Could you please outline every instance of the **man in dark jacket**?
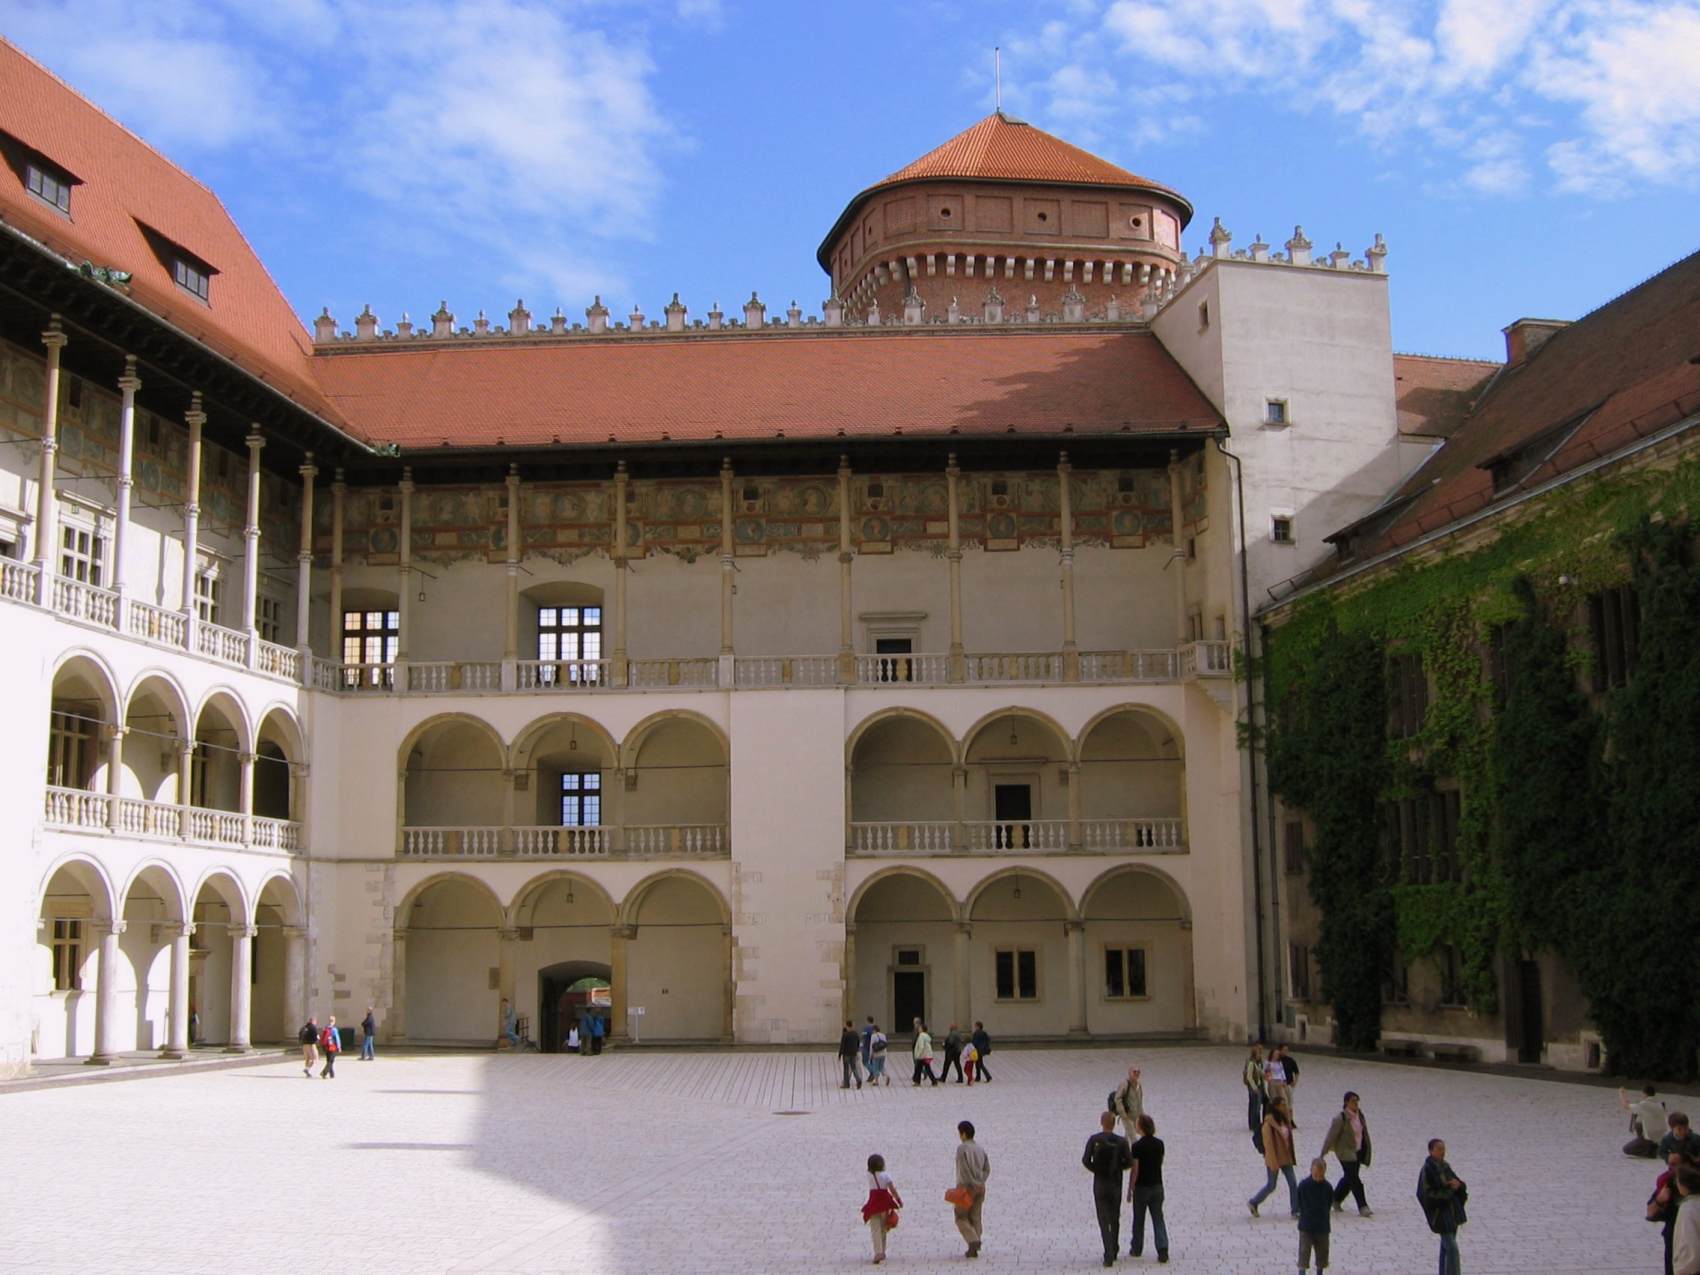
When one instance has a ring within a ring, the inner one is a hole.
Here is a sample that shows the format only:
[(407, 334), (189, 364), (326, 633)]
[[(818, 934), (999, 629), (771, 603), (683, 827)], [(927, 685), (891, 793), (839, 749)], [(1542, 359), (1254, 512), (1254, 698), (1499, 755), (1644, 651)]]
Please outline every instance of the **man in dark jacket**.
[(1700, 1136), (1691, 1129), (1688, 1115), (1680, 1111), (1672, 1111), (1668, 1117), (1668, 1131), (1659, 1139), (1658, 1150), (1659, 1158), (1667, 1162), (1673, 1152), (1681, 1153), (1691, 1162), (1700, 1161)]
[(858, 1034), (852, 1022), (847, 1020), (844, 1025), (837, 1051), (841, 1067), (841, 1089), (849, 1089), (853, 1077), (856, 1089), (860, 1089), (863, 1083), (859, 1058), (860, 1044)]
[(362, 1044), (361, 1061), (375, 1060), (375, 1039), (377, 1028), (375, 1017), (374, 1007), (369, 1005), (361, 1024)]
[(1446, 1148), (1443, 1139), (1430, 1139), (1428, 1153), (1419, 1175), (1417, 1197), (1430, 1227), (1440, 1238), (1439, 1275), (1460, 1275), (1460, 1254), (1456, 1232), (1465, 1221), (1466, 1186), (1456, 1175), (1445, 1158)]
[(1101, 1130), (1087, 1139), (1082, 1159), (1082, 1165), (1092, 1173), (1094, 1206), (1103, 1244), (1103, 1266), (1114, 1266), (1119, 1248), (1122, 1175), (1133, 1163), (1129, 1142), (1115, 1131), (1116, 1116), (1106, 1111), (1100, 1115)]
[(956, 1070), (956, 1083), (964, 1083), (964, 1076), (961, 1064), (964, 1037), (957, 1024), (952, 1022), (944, 1043), (944, 1060), (939, 1072), (941, 1080), (947, 1079), (953, 1065)]
[(1331, 1215), (1334, 1205), (1334, 1191), (1327, 1180), (1327, 1163), (1323, 1157), (1312, 1160), (1309, 1176), (1299, 1184), (1297, 1191), (1299, 1243), (1298, 1270), (1305, 1271), (1314, 1252), (1315, 1270), (1320, 1273), (1329, 1266)]
[(991, 1043), (982, 1021), (976, 1019), (971, 1040), (978, 1054), (977, 1069), (977, 1079), (990, 1083), (992, 1077), (987, 1067), (987, 1059), (991, 1049)]

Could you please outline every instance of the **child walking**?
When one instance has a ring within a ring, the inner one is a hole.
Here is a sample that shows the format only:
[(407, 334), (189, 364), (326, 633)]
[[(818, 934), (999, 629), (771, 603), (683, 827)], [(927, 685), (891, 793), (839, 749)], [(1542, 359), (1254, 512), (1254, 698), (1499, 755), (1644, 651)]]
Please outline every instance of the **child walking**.
[(969, 1086), (975, 1083), (978, 1058), (978, 1049), (970, 1040), (964, 1044), (961, 1056), (961, 1064), (966, 1077), (966, 1082)]
[(872, 1238), (875, 1265), (884, 1262), (886, 1254), (886, 1236), (898, 1223), (902, 1200), (888, 1174), (883, 1156), (874, 1153), (868, 1159), (869, 1191), (867, 1199), (862, 1208), (862, 1217), (867, 1224)]

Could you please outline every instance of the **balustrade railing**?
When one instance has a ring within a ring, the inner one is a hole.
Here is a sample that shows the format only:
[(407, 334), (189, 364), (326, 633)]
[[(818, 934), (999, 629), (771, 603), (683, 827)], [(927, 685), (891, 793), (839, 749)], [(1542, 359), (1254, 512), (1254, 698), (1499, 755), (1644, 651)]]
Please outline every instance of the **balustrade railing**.
[(854, 822), (850, 824), (849, 846), (852, 852), (862, 854), (923, 854), (949, 852), (954, 849), (956, 829), (955, 821), (903, 821), (899, 822)]
[(718, 685), (718, 660), (714, 658), (685, 658), (681, 659), (654, 659), (632, 660), (628, 662), (629, 685), (635, 689), (684, 688), (712, 688)]
[(855, 661), (857, 682), (861, 684), (941, 684), (950, 680), (950, 658), (947, 654), (887, 654), (857, 655)]
[(675, 825), (628, 825), (623, 830), (624, 852), (633, 855), (663, 857), (673, 856), (692, 857), (723, 857), (728, 851), (727, 827), (723, 824), (679, 824)]
[(182, 612), (168, 610), (137, 600), (131, 600), (126, 609), (126, 630), (132, 635), (157, 644), (181, 648), (185, 645), (186, 619)]
[(182, 826), (182, 807), (177, 804), (125, 797), (119, 799), (118, 831), (125, 835), (155, 838), (179, 839)]
[(426, 826), (403, 828), (401, 854), (410, 857), (494, 857), (502, 852), (502, 828), (486, 826)]
[(996, 820), (992, 821), (972, 821), (964, 824), (967, 849), (972, 852), (1021, 852), (1066, 850), (1068, 843), (1068, 820)]
[(295, 681), (300, 681), (300, 654), (298, 650), (260, 639), (256, 653), (256, 668), (262, 673)]
[(1081, 652), (1080, 657), (1080, 678), (1082, 682), (1175, 681), (1179, 665), (1176, 650), (1151, 650), (1105, 651)]
[[(181, 841), (225, 847), (249, 845), (259, 849), (298, 853), (304, 848), (304, 831), (302, 823), (197, 807), (186, 808), (174, 803), (53, 786), (45, 788), (45, 820), (48, 825), (65, 828), (109, 830), (119, 836)], [(115, 824), (110, 816), (116, 808)]]
[(242, 667), (247, 665), (248, 634), (202, 621), (195, 626), (197, 654), (225, 663)]
[(302, 826), (298, 821), (274, 819), (256, 816), (251, 818), (251, 842), (257, 848), (295, 853), (302, 849)]
[(1182, 647), (1178, 651), (1180, 676), (1188, 678), (1195, 677), (1218, 677), (1232, 675), (1232, 650), (1228, 641), (1195, 641)]
[(829, 687), (838, 683), (838, 656), (765, 656), (736, 658), (734, 662), (734, 681), (741, 688), (758, 688), (792, 686)]
[(1081, 821), (1081, 848), (1091, 851), (1122, 850), (1179, 853), (1187, 849), (1184, 821), (1178, 818), (1128, 818), (1124, 819), (1090, 819)]
[(61, 615), (107, 628), (115, 627), (118, 595), (114, 592), (61, 576), (56, 576), (52, 584), (53, 609)]
[(1062, 681), (1063, 661), (1061, 653), (1028, 653), (1003, 653), (971, 654), (966, 657), (966, 680), (970, 683), (1046, 682)]
[(10, 559), (0, 559), (0, 597), (19, 602), (32, 602), (36, 599), (39, 571), (35, 565)]
[(76, 828), (105, 828), (108, 824), (111, 799), (107, 794), (72, 788), (47, 786), (45, 798), (45, 817), (47, 822), (58, 826)]
[(611, 828), (606, 826), (557, 825), (553, 826), (520, 826), (512, 828), (514, 853), (523, 857), (607, 857), (611, 849)]
[(609, 689), (610, 661), (595, 659), (553, 661), (521, 660), (516, 663), (516, 689), (523, 691), (571, 691)]
[(407, 689), (414, 692), (438, 693), (458, 691), (499, 691), (502, 686), (502, 667), (500, 662), (410, 662), (406, 665)]

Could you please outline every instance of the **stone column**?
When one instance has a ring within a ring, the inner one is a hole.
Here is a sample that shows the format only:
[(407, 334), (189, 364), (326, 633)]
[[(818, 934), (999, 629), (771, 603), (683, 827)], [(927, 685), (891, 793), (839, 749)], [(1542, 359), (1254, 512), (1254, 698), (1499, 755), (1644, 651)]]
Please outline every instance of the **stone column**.
[(189, 1049), (188, 1032), (190, 965), (190, 939), (194, 931), (194, 923), (180, 922), (161, 927), (170, 934), (171, 941), (168, 1010), (167, 1041), (161, 1057), (182, 1058), (187, 1056)]
[(302, 481), (301, 527), (298, 557), (296, 616), (296, 646), (300, 654), (302, 683), (312, 685), (312, 654), (310, 638), (311, 572), (313, 555), (314, 481), (318, 471), (313, 461), (313, 453), (308, 450), (299, 471)]
[(243, 844), (252, 844), (253, 794), (256, 754), (245, 751), (239, 754), (239, 811), (242, 817), (243, 827)]
[(120, 828), (120, 810), (123, 740), (126, 730), (122, 724), (106, 724), (103, 729), (107, 737), (107, 791), (108, 797), (107, 826), (116, 833)]
[(305, 1021), (308, 1001), (306, 947), (307, 931), (305, 927), (285, 925), (282, 930), (284, 941), (284, 977), (285, 1027)]
[(1082, 765), (1078, 762), (1069, 762), (1066, 768), (1067, 778), (1067, 843), (1070, 850), (1082, 849), (1081, 790)]
[(521, 553), (520, 536), (520, 479), (517, 464), (512, 464), (505, 479), (507, 503), (505, 574), (506, 578), (506, 603), (504, 637), (503, 670), (504, 689), (517, 689), (517, 661), (519, 657), (519, 609)]
[(971, 1029), (972, 1020), (970, 947), (971, 927), (970, 922), (960, 921), (955, 924), (953, 939), (953, 993), (954, 1017), (957, 1024)]
[(412, 497), (414, 486), (411, 467), (404, 467), (402, 479), (399, 484), (400, 500), (398, 535), (398, 644), (395, 677), (397, 691), (406, 690), (405, 664), (410, 656), (412, 607), (411, 600), (413, 590), (411, 581)]
[(621, 1042), (628, 1040), (628, 942), (636, 936), (636, 926), (616, 925), (610, 930), (611, 956), (611, 1008), (610, 1041)]
[(629, 476), (625, 461), (618, 461), (614, 480), (614, 513), (612, 562), (614, 569), (614, 600), (612, 665), (610, 677), (613, 686), (629, 685), (628, 651), (627, 647), (629, 570), (627, 509), (629, 494)]
[(97, 936), (99, 947), (93, 1052), (86, 1062), (92, 1065), (109, 1065), (115, 1060), (116, 1052), (112, 1042), (117, 1022), (117, 975), (119, 958), (119, 937), (126, 929), (125, 921), (100, 918), (91, 922), (90, 929)]
[(960, 512), (959, 485), (960, 474), (955, 455), (950, 453), (947, 465), (948, 535), (947, 559), (949, 567), (950, 681), (961, 682), (966, 681), (966, 662), (962, 636)]
[(953, 848), (959, 850), (966, 849), (968, 843), (966, 835), (966, 804), (967, 770), (966, 765), (952, 765), (952, 790), (954, 827), (953, 834)]
[(1183, 918), (1178, 924), (1184, 940), (1181, 946), (1182, 954), (1183, 984), (1185, 1000), (1183, 1026), (1190, 1030), (1198, 1026), (1197, 1009), (1197, 998), (1194, 983), (1194, 958), (1192, 938), (1192, 921)]
[(841, 455), (837, 472), (837, 494), (839, 506), (840, 627), (839, 682), (852, 685), (856, 681), (852, 616), (853, 610), (851, 528), (850, 516), (851, 472), (847, 455)]
[(184, 559), (181, 609), (185, 617), (185, 648), (191, 652), (197, 649), (196, 632), (199, 621), (195, 591), (199, 553), (198, 544), (203, 430), (208, 416), (202, 405), (202, 394), (199, 390), (192, 392), (190, 406), (184, 417), (188, 430), (184, 516)]
[(1178, 450), (1171, 450), (1168, 471), (1170, 494), (1172, 534), (1172, 551), (1169, 566), (1173, 573), (1172, 584), (1176, 639), (1179, 645), (1191, 640), (1188, 622), (1185, 579), (1186, 553), (1183, 531), (1180, 459)]
[(124, 372), (117, 381), (121, 394), (119, 429), (118, 472), (116, 478), (116, 517), (114, 529), (112, 587), (117, 596), (114, 623), (120, 633), (127, 630), (127, 588), (126, 553), (134, 483), (133, 475), (135, 396), (142, 383), (136, 374), (136, 356), (126, 355)]
[(857, 1016), (854, 999), (855, 991), (856, 945), (855, 941), (856, 931), (855, 923), (847, 921), (845, 925), (845, 936), (841, 960), (841, 996), (840, 1021), (854, 1021)]
[(196, 745), (193, 739), (178, 740), (178, 773), (179, 837), (186, 841), (192, 838), (192, 785), (193, 761)]
[(331, 636), (329, 658), (338, 663), (343, 661), (343, 623), (344, 519), (347, 487), (344, 468), (338, 467), (335, 471), (332, 487), (332, 540), (330, 570), (329, 624)]
[(251, 1052), (250, 1036), (253, 940), (257, 935), (257, 928), (244, 923), (229, 927), (232, 950), (229, 1040), (225, 1051), (231, 1053)]
[(517, 1018), (520, 1008), (515, 998), (515, 967), (516, 949), (519, 937), (518, 929), (504, 926), (498, 933), (499, 942), (498, 989), (500, 996), (508, 1001)]
[(1076, 632), (1071, 476), (1072, 469), (1066, 451), (1062, 451), (1058, 462), (1060, 567), (1062, 602), (1062, 632), (1063, 676), (1066, 681), (1078, 681), (1081, 672)]
[(725, 985), (723, 1015), (723, 1043), (733, 1043), (735, 1039), (735, 1008), (737, 989), (734, 934), (730, 924), (722, 926), (722, 943), (725, 974)]
[(1071, 919), (1064, 922), (1068, 945), (1068, 961), (1070, 1008), (1069, 1036), (1085, 1035), (1087, 1031), (1087, 987), (1085, 921)]
[(735, 564), (733, 538), (733, 472), (730, 458), (725, 458), (720, 473), (721, 497), (721, 641), (722, 686), (733, 685), (733, 601), (735, 589)]
[(246, 437), (249, 459), (246, 519), (243, 532), (245, 547), (244, 555), (243, 628), (248, 640), (248, 664), (252, 668), (257, 661), (258, 636), (256, 628), (260, 531), (261, 483), (260, 454), (265, 442), (256, 425)]
[(407, 931), (398, 927), (392, 933), (392, 964), (389, 999), (384, 1025), (384, 1038), (387, 1044), (398, 1042), (406, 1039), (406, 1014)]
[(59, 315), (51, 315), (48, 328), (41, 335), (46, 351), (40, 468), (38, 482), (35, 545), (38, 574), (38, 604), (45, 607), (52, 605), (54, 577), (57, 569), (58, 538), (56, 492), (56, 463), (61, 353), (68, 340), (60, 325)]

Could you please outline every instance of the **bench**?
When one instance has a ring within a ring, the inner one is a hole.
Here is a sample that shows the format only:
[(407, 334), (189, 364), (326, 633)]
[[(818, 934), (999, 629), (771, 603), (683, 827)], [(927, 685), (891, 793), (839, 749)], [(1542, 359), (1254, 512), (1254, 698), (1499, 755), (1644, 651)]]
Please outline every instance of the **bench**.
[(1420, 1041), (1403, 1039), (1382, 1040), (1381, 1046), (1382, 1052), (1391, 1057), (1416, 1058), (1421, 1056), (1422, 1045)]
[(1456, 1043), (1433, 1043), (1428, 1046), (1431, 1056), (1438, 1062), (1475, 1062), (1479, 1060), (1480, 1052), (1478, 1046)]

